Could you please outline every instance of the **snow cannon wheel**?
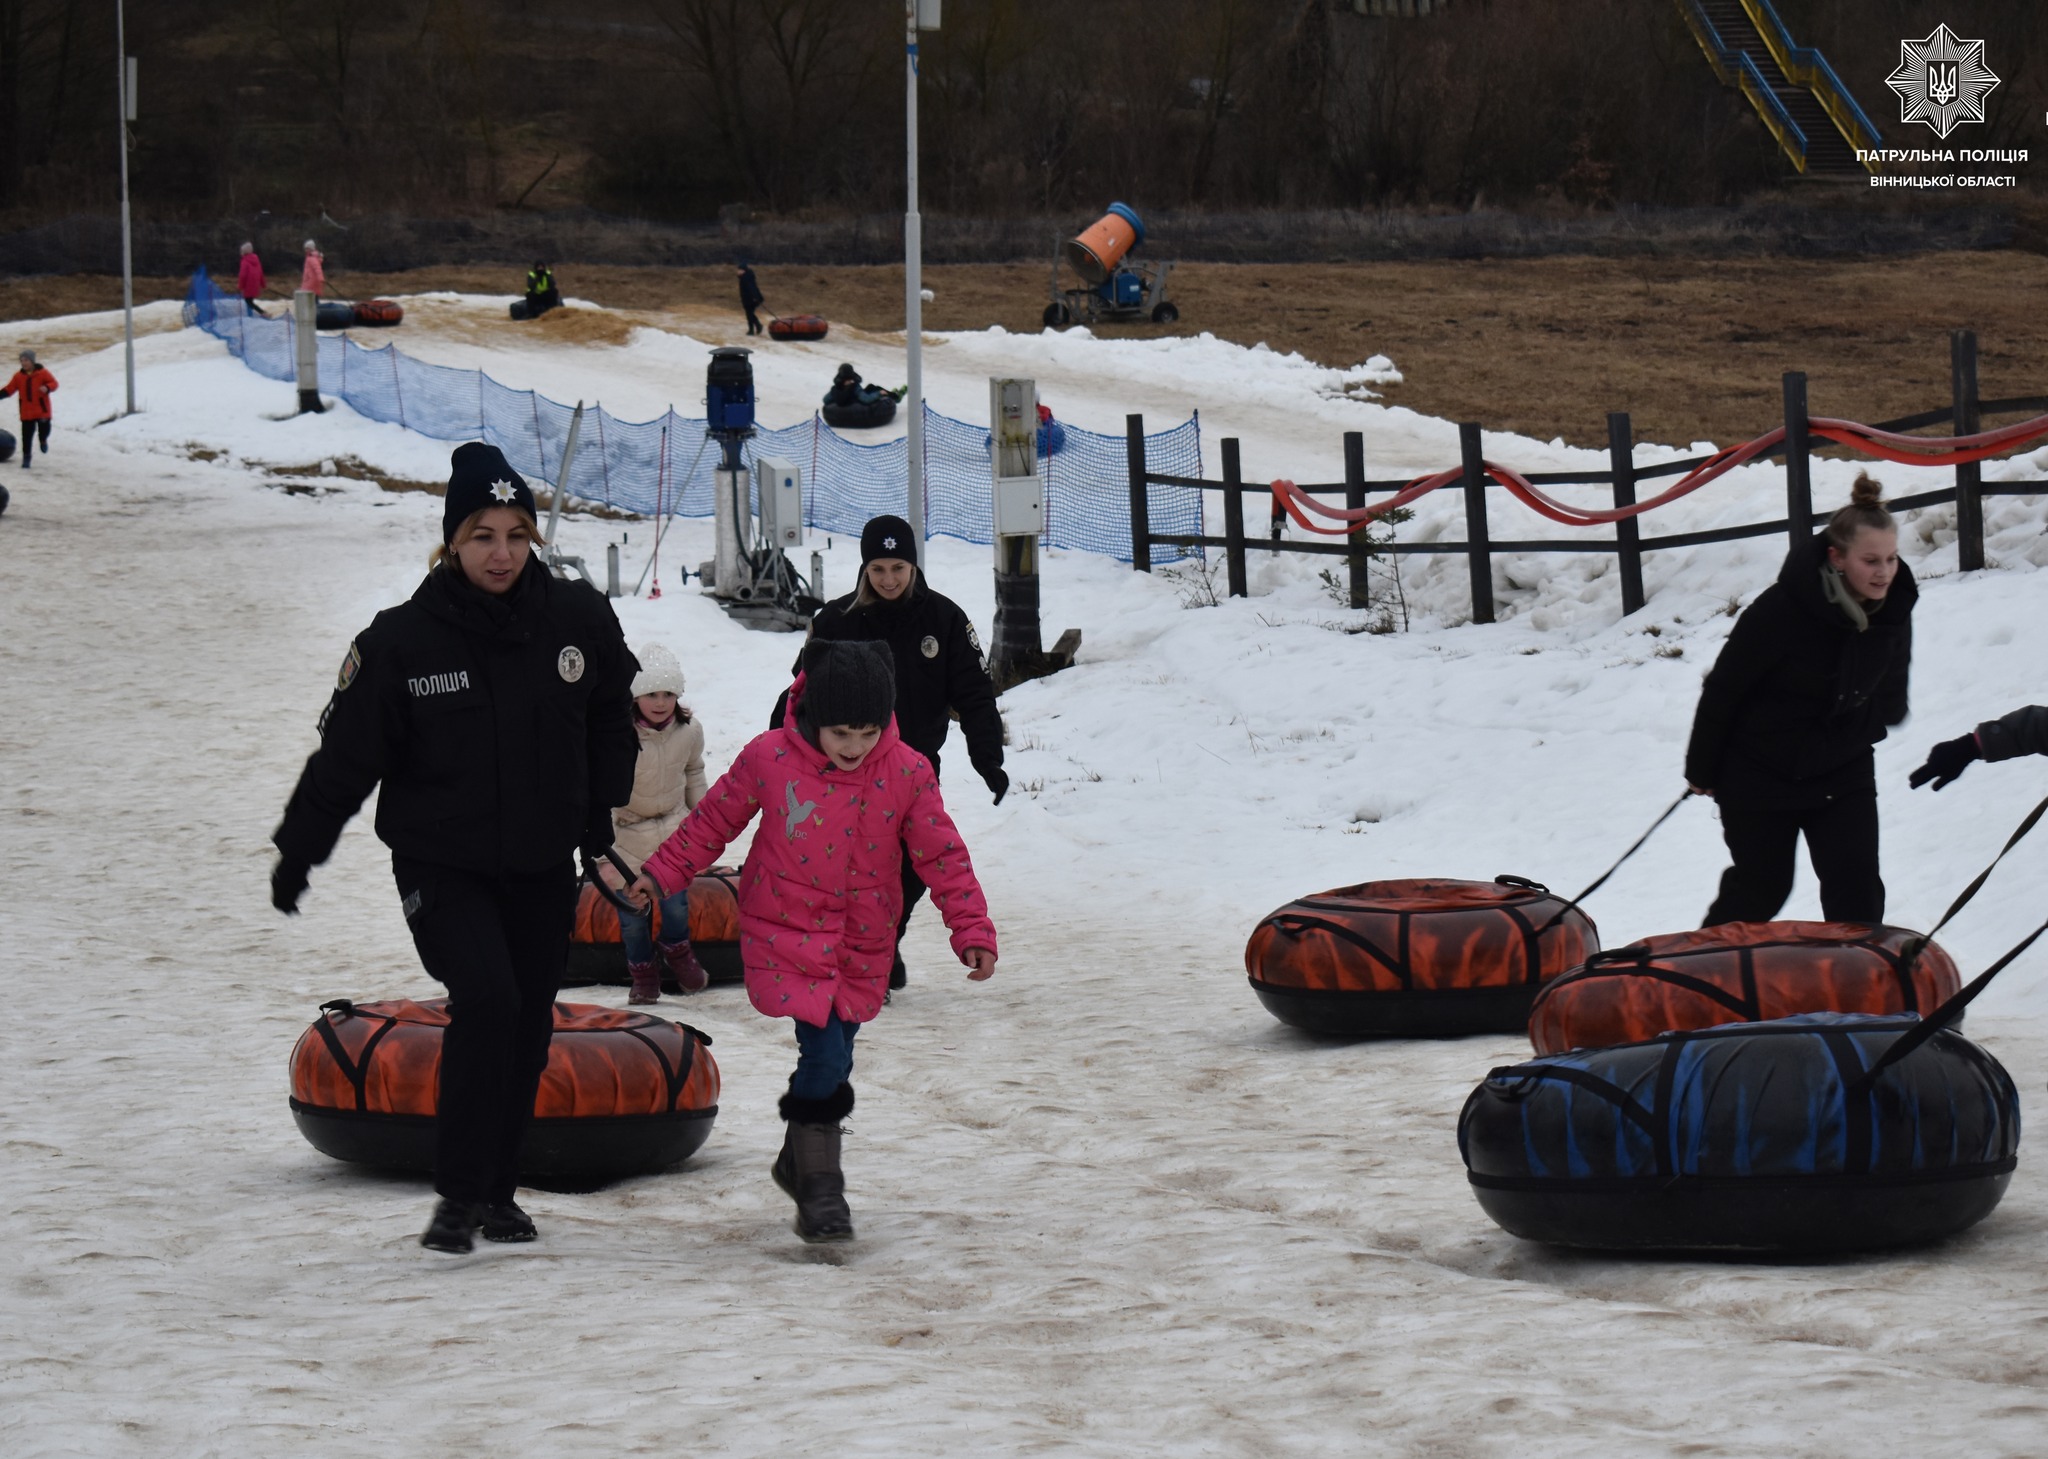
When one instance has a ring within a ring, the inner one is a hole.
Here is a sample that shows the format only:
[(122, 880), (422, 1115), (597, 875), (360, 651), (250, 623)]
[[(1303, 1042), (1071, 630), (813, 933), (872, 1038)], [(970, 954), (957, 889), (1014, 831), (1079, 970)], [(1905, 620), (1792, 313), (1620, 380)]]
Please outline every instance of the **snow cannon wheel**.
[(829, 323), (823, 317), (811, 314), (772, 319), (767, 330), (772, 340), (784, 341), (815, 341), (824, 339), (829, 331)]
[(1046, 307), (1042, 316), (1044, 325), (1049, 328), (1064, 328), (1073, 322), (1072, 310), (1063, 302), (1054, 302)]
[(12, 458), (17, 445), (16, 438), (10, 433), (0, 429), (0, 463)]
[[(697, 877), (691, 885), (689, 941), (712, 984), (739, 982), (741, 975), (735, 869), (717, 867)], [(625, 985), (629, 980), (622, 945), (617, 909), (597, 888), (586, 881), (581, 889), (569, 946), (566, 983), (570, 985)], [(653, 912), (653, 934), (659, 939), (663, 933), (658, 905)], [(669, 991), (679, 991), (672, 981), (664, 982)]]
[(1943, 948), (1906, 929), (1874, 924), (1773, 922), (1730, 924), (1649, 938), (1626, 947), (1600, 952), (1542, 988), (1529, 1015), (1529, 1038), (1538, 1055), (1643, 1041), (1664, 1033), (1733, 1023), (1766, 1021), (1804, 1013), (1927, 1014), (1959, 990), (1961, 976)]
[(1340, 1036), (1443, 1037), (1522, 1031), (1540, 985), (1586, 960), (1599, 946), (1596, 926), (1582, 911), (1539, 884), (1513, 876), (1489, 882), (1423, 879), (1374, 882), (1340, 888), (1292, 901), (1261, 920), (1247, 943), (1245, 961), (1252, 990), (1280, 1021), (1312, 1033)]
[[(648, 1013), (557, 1002), (548, 1061), (522, 1151), (522, 1181), (553, 1189), (589, 1189), (613, 1179), (668, 1169), (701, 1148), (714, 1123), (722, 1080), (703, 1033)], [(432, 1171), (440, 1059), (448, 1001), (399, 999), (356, 1005), (344, 1000), (329, 1002), (292, 1051), (290, 1107), (299, 1130), (316, 1149), (338, 1160), (404, 1171)]]
[(1473, 1192), (1487, 1215), (1514, 1237), (1568, 1247), (1617, 1251), (1821, 1255), (1922, 1245), (1964, 1231), (1996, 1208), (2016, 1166), (2020, 1108), (2013, 1081), (1995, 1057), (1947, 1028), (1860, 1088), (1861, 1075), (1918, 1019), (1817, 1012), (1779, 1020), (1665, 1034), (1654, 1040), (1544, 1057), (1491, 1072), (1460, 1112), (1459, 1140)]
[(1178, 308), (1170, 302), (1162, 302), (1153, 307), (1151, 314), (1152, 323), (1162, 325), (1169, 325), (1176, 322), (1180, 317)]
[(350, 329), (356, 322), (354, 305), (344, 301), (323, 300), (318, 303), (316, 311), (316, 329), (329, 331)]
[(355, 304), (353, 311), (354, 323), (361, 327), (391, 327), (402, 322), (404, 315), (403, 307), (394, 300), (379, 298)]

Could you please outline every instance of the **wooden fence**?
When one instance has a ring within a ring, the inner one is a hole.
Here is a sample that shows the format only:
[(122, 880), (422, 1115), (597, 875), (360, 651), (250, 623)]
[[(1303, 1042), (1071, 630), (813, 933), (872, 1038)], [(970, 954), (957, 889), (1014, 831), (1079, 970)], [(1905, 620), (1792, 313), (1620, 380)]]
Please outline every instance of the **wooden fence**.
[[(1467, 535), (1460, 541), (1374, 543), (1369, 554), (1464, 554), (1468, 560), (1474, 623), (1493, 623), (1492, 553), (1616, 553), (1625, 616), (1645, 605), (1642, 560), (1646, 552), (1784, 533), (1796, 544), (1827, 518), (1812, 507), (1807, 379), (1803, 372), (1783, 375), (1785, 441), (1771, 456), (1785, 459), (1786, 515), (1780, 519), (1704, 531), (1643, 536), (1639, 516), (1619, 520), (1611, 537), (1495, 541), (1490, 531), (1487, 478), (1479, 423), (1459, 425)], [(1270, 486), (1243, 481), (1239, 443), (1234, 437), (1221, 440), (1222, 480), (1174, 476), (1148, 471), (1141, 414), (1126, 416), (1133, 566), (1150, 573), (1152, 543), (1223, 549), (1230, 596), (1247, 596), (1246, 559), (1250, 551), (1336, 556), (1347, 559), (1350, 603), (1366, 607), (1368, 551), (1359, 532), (1348, 541), (1312, 542), (1268, 540), (1246, 534), (1244, 496), (1270, 496)], [(2048, 395), (1987, 400), (1979, 398), (1976, 337), (1970, 330), (1951, 333), (1952, 404), (1878, 424), (1877, 429), (1904, 433), (1947, 424), (1957, 436), (1976, 434), (1985, 416), (2048, 413)], [(2048, 487), (2048, 477), (1984, 485), (1979, 462), (1955, 466), (1957, 485), (1891, 498), (1886, 505), (1896, 511), (1955, 502), (1960, 566), (1966, 570), (1984, 567), (1984, 496), (2031, 494)], [(1635, 505), (1638, 482), (1683, 474), (1712, 458), (1700, 457), (1645, 467), (1634, 465), (1631, 417), (1618, 411), (1607, 416), (1609, 468), (1601, 472), (1524, 473), (1531, 485), (1607, 485), (1616, 508)], [(1224, 535), (1152, 534), (1149, 529), (1148, 494), (1152, 485), (1223, 493)], [(1299, 486), (1307, 494), (1341, 495), (1345, 508), (1362, 509), (1372, 493), (1399, 493), (1410, 480), (1366, 480), (1362, 433), (1344, 434), (1344, 481)]]

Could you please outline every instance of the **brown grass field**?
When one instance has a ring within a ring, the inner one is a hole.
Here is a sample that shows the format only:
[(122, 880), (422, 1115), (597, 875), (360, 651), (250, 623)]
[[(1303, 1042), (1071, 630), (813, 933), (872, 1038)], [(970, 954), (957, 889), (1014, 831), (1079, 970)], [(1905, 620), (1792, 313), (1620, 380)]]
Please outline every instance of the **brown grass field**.
[[(1181, 320), (1172, 327), (1101, 326), (1133, 337), (1202, 333), (1289, 350), (1338, 368), (1384, 353), (1405, 373), (1405, 383), (1384, 389), (1385, 401), (1434, 415), (1581, 445), (1604, 445), (1606, 412), (1631, 411), (1638, 438), (1682, 445), (1701, 439), (1729, 443), (1766, 430), (1781, 414), (1781, 373), (1806, 370), (1813, 412), (1873, 421), (1947, 403), (1950, 329), (1976, 329), (1986, 397), (2048, 392), (2048, 257), (2014, 250), (1845, 260), (1668, 260), (1567, 257), (1527, 260), (1291, 265), (1184, 264), (1172, 276)], [(732, 324), (738, 313), (730, 270), (559, 265), (564, 294), (621, 310)], [(926, 330), (1039, 328), (1048, 283), (1044, 264), (939, 265), (927, 269)], [(758, 270), (769, 307), (871, 330), (901, 329), (901, 268), (765, 266)], [(120, 281), (99, 275), (0, 279), (0, 321), (118, 308)], [(394, 274), (333, 273), (333, 291), (350, 298), (440, 290), (510, 293), (523, 286), (519, 268), (426, 268)], [(583, 345), (622, 338), (627, 326), (568, 313), (535, 325)], [(137, 279), (137, 300), (182, 297), (182, 278)]]

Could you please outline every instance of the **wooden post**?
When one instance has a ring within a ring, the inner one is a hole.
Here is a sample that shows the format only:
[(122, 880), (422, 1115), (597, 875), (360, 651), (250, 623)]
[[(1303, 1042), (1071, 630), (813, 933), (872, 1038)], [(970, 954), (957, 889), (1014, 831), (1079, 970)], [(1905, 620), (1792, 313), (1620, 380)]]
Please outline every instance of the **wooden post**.
[(1223, 470), (1228, 596), (1248, 597), (1244, 517), (1239, 440), (1225, 437), (1221, 444)]
[(1127, 463), (1129, 483), (1133, 570), (1150, 573), (1152, 569), (1150, 546), (1148, 492), (1146, 479), (1147, 461), (1143, 419), (1142, 414), (1127, 414)]
[[(1349, 539), (1350, 551), (1347, 557), (1350, 606), (1355, 609), (1369, 607), (1370, 596), (1367, 527), (1354, 526)], [(1345, 506), (1353, 511), (1366, 506), (1363, 440), (1361, 432), (1353, 431), (1344, 433)]]
[(1783, 396), (1786, 437), (1784, 444), (1785, 458), (1788, 539), (1794, 547), (1806, 541), (1812, 533), (1813, 515), (1809, 452), (1807, 378), (1803, 372), (1786, 372), (1783, 377)]
[[(1955, 466), (1957, 494), (1958, 567), (1963, 570), (1977, 570), (1985, 567), (1981, 463), (1973, 462)], [(1973, 331), (1961, 330), (1951, 332), (1953, 435), (1969, 436), (1980, 431), (1977, 342)]]
[(1459, 426), (1467, 523), (1468, 558), (1474, 624), (1489, 624), (1495, 621), (1494, 604), (1491, 586), (1490, 542), (1486, 498), (1487, 478), (1485, 474), (1480, 424), (1468, 421)]
[[(1639, 518), (1629, 516), (1615, 524), (1624, 617), (1640, 610), (1646, 602), (1643, 578)], [(1632, 450), (1632, 427), (1630, 415), (1624, 411), (1607, 415), (1614, 506), (1618, 509), (1632, 506), (1636, 503)]]

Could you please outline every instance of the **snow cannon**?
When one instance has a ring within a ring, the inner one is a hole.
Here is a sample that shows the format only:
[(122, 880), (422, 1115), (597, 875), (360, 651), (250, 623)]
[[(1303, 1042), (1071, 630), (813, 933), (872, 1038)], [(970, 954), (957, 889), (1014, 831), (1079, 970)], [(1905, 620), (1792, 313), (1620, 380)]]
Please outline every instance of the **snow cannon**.
[(1145, 243), (1146, 230), (1138, 214), (1123, 202), (1112, 202), (1106, 214), (1087, 229), (1062, 245), (1062, 255), (1078, 275), (1092, 286), (1107, 282), (1123, 256)]
[[(736, 882), (738, 871), (728, 867), (716, 867), (696, 877), (690, 889), (688, 939), (712, 983), (732, 983), (741, 980)], [(579, 985), (596, 984), (623, 985), (630, 981), (623, 952), (617, 908), (597, 887), (586, 880), (581, 889), (568, 951), (566, 983)], [(652, 936), (661, 939), (663, 931), (658, 904), (652, 911)], [(671, 979), (663, 984), (669, 991), (680, 991)]]
[[(521, 1181), (553, 1189), (590, 1189), (616, 1178), (664, 1170), (688, 1158), (707, 1140), (717, 1113), (721, 1074), (708, 1049), (710, 1038), (693, 1028), (638, 1011), (555, 1002), (553, 1036), (522, 1153)], [(331, 1000), (295, 1046), (290, 1061), (290, 1107), (299, 1130), (318, 1151), (340, 1160), (403, 1171), (430, 1172), (434, 1165), (436, 1109), (447, 1000), (400, 999), (359, 1004)]]
[(1502, 876), (1491, 882), (1419, 879), (1374, 882), (1339, 888), (1292, 901), (1261, 920), (1248, 941), (1244, 958), (1251, 988), (1266, 1008), (1284, 1023), (1312, 1033), (1350, 1037), (1443, 1037), (1523, 1031), (1539, 988), (1599, 951), (1597, 927), (1578, 907), (1524, 877)]
[(1651, 938), (1596, 954), (1540, 989), (1529, 1015), (1528, 1034), (1537, 1055), (1651, 1040), (1661, 1033), (1773, 1020), (1809, 1013), (1927, 1016), (1960, 989), (1960, 975), (1948, 953), (1921, 934), (1880, 924), (1772, 922), (1729, 924)]
[(2015, 1170), (2019, 1128), (2018, 1096), (2008, 1072), (1987, 1051), (1946, 1027), (1869, 1079), (1865, 1072), (1919, 1021), (1914, 1017), (1813, 1013), (1777, 1020), (1667, 1033), (1650, 1040), (1550, 1056), (1492, 1071), (1467, 1100), (1458, 1123), (1459, 1144), (1473, 1192), (1488, 1216), (1515, 1237), (1557, 1245), (1606, 1251), (1817, 1255), (1916, 1246), (1964, 1231), (1995, 1209)]

